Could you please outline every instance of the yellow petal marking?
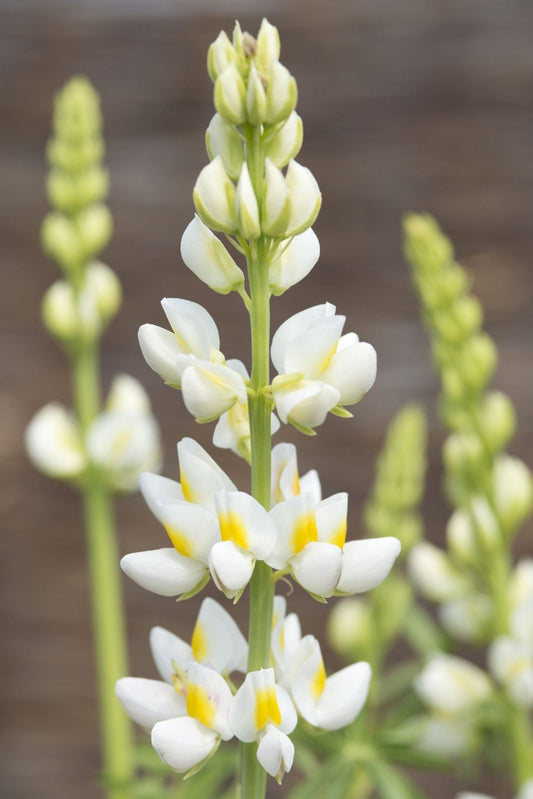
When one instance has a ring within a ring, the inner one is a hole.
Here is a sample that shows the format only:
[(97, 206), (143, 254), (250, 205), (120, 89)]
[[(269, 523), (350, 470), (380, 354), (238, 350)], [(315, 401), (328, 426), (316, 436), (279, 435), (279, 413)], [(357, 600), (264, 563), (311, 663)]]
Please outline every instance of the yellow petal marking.
[(248, 532), (244, 523), (240, 515), (234, 511), (219, 512), (218, 517), (222, 541), (231, 541), (238, 546), (246, 550), (249, 548), (248, 537)]
[(202, 625), (197, 621), (193, 631), (191, 642), (191, 646), (194, 658), (196, 661), (201, 663), (206, 661), (209, 651), (207, 636)]
[(337, 546), (340, 548), (344, 547), (346, 537), (347, 527), (347, 521), (345, 517), (338, 526), (333, 532), (328, 539), (328, 542)]
[(187, 501), (192, 503), (196, 501), (196, 495), (190, 483), (185, 476), (182, 469), (180, 473), (181, 481), (181, 488), (184, 496)]
[(326, 353), (318, 363), (319, 374), (323, 374), (329, 366), (333, 357), (337, 353), (338, 342), (335, 343), (329, 352)]
[(320, 697), (323, 692), (325, 686), (326, 680), (326, 674), (322, 658), (311, 683), (311, 692), (316, 700)]
[(185, 697), (185, 685), (181, 677), (177, 674), (173, 673), (172, 676), (173, 685), (174, 689), (180, 696)]
[(212, 728), (216, 714), (216, 707), (205, 688), (197, 684), (189, 682), (187, 689), (187, 698), (186, 702), (187, 712), (190, 717), (195, 718), (207, 727)]
[(310, 511), (300, 515), (295, 521), (292, 532), (291, 541), (290, 543), (293, 554), (298, 554), (309, 542), (318, 541), (318, 536), (314, 511)]
[(279, 726), (281, 719), (281, 715), (274, 685), (266, 689), (260, 689), (256, 691), (255, 696), (256, 700), (255, 715), (255, 721), (256, 727), (259, 731), (269, 722)]
[(301, 492), (300, 486), (299, 475), (297, 470), (295, 470), (292, 482), (292, 487), (293, 493), (295, 496), (300, 494)]
[(189, 537), (179, 530), (169, 525), (163, 524), (175, 549), (182, 555), (190, 558), (194, 557), (194, 550), (193, 545)]

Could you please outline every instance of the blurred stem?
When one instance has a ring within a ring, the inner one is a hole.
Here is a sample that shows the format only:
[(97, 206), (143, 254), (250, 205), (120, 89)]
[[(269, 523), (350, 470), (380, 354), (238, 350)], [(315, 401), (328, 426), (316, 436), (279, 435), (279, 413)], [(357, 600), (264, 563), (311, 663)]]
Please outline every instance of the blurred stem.
[[(127, 799), (132, 772), (132, 734), (130, 722), (115, 696), (115, 682), (128, 673), (124, 614), (120, 585), (119, 560), (111, 493), (95, 474), (89, 474), (82, 490), (87, 548), (92, 617), (97, 672), (103, 763), (107, 799)], [(81, 430), (84, 436), (100, 409), (99, 359), (96, 345), (83, 342), (73, 355), (73, 384), (74, 402)]]
[(509, 700), (508, 714), (509, 722), (509, 734), (511, 749), (511, 757), (514, 786), (517, 792), (528, 780), (533, 779), (533, 747), (532, 734), (528, 712)]

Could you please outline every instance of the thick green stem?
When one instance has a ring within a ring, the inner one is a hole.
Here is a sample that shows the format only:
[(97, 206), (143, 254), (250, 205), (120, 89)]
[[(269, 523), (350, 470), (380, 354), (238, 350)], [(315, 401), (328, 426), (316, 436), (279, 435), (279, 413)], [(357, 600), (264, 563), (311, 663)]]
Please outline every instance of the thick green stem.
[[(101, 725), (104, 774), (108, 799), (127, 799), (132, 772), (132, 735), (130, 722), (115, 696), (115, 682), (128, 673), (124, 614), (120, 585), (119, 557), (114, 524), (112, 500), (109, 490), (95, 475), (89, 475), (83, 489), (83, 503), (88, 557), (91, 603), (96, 660)], [(74, 401), (81, 429), (84, 434), (99, 411), (100, 393), (97, 349), (91, 344), (82, 344), (73, 356), (73, 379)]]

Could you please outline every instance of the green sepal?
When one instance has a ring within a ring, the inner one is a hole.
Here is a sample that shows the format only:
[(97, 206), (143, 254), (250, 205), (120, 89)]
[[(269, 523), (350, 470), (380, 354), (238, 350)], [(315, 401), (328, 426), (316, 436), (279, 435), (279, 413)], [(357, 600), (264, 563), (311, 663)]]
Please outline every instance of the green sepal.
[(300, 424), (296, 422), (289, 418), (288, 420), (290, 424), (296, 428), (300, 432), (306, 435), (311, 436), (316, 436), (316, 431), (309, 427)]
[(189, 591), (177, 597), (176, 601), (179, 602), (192, 598), (200, 592), (206, 586), (210, 579), (210, 575), (208, 571), (197, 585)]
[(337, 405), (328, 412), (338, 417), (343, 418), (353, 418), (353, 414), (349, 411), (342, 405)]

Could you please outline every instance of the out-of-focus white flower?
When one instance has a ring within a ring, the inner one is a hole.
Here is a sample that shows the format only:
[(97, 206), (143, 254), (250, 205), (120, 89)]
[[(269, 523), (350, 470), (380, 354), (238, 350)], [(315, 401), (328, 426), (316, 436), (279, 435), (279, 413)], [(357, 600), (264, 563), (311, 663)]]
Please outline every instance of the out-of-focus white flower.
[(222, 243), (196, 215), (186, 228), (181, 240), (180, 251), (184, 262), (199, 278), (215, 291), (222, 294), (226, 294), (232, 291), (238, 291), (244, 285), (244, 275)]
[(223, 355), (219, 350), (220, 342), (217, 326), (211, 316), (202, 306), (187, 300), (165, 298), (161, 303), (172, 328), (172, 332), (151, 324), (142, 325), (139, 331), (139, 341), (143, 355), (148, 363), (169, 385), (182, 389), (185, 406), (198, 420), (205, 421), (213, 419), (225, 412), (237, 401), (243, 402), (246, 398), (246, 387), (240, 371), (236, 371), (226, 364)]
[(490, 600), (485, 594), (473, 593), (462, 598), (443, 603), (439, 609), (439, 617), (443, 625), (450, 634), (456, 638), (468, 642), (478, 642), (483, 640), (490, 627), (493, 614), (493, 608)]
[(178, 443), (178, 453), (181, 483), (155, 474), (147, 473), (141, 475), (140, 488), (151, 511), (165, 527), (173, 545), (169, 548), (128, 554), (121, 559), (121, 567), (133, 580), (146, 589), (164, 596), (187, 594), (192, 591), (199, 590), (208, 578), (208, 564), (211, 547), (221, 539), (215, 509), (215, 493), (221, 490), (236, 491), (235, 485), (203, 448), (192, 439), (186, 438)]
[(328, 636), (331, 644), (337, 652), (345, 656), (351, 654), (355, 649), (365, 646), (373, 634), (371, 627), (371, 615), (368, 603), (364, 600), (359, 598), (345, 598), (336, 603), (328, 618)]
[(408, 572), (411, 579), (419, 591), (426, 597), (435, 601), (441, 602), (454, 600), (465, 596), (472, 590), (469, 580), (456, 569), (448, 557), (442, 550), (427, 542), (423, 542), (415, 545), (408, 558)]
[(135, 722), (150, 730), (159, 721), (186, 715), (186, 678), (190, 662), (196, 662), (208, 667), (221, 674), (229, 674), (234, 671), (246, 671), (247, 644), (231, 616), (214, 599), (206, 598), (202, 603), (190, 644), (161, 627), (153, 627), (150, 634), (150, 645), (154, 661), (163, 681), (129, 677), (120, 679), (116, 685), (116, 694), (127, 713)]
[(335, 306), (326, 303), (305, 310), (291, 317), (282, 324), (273, 338), (271, 350), (272, 360), (279, 374), (272, 383), (273, 395), (281, 420), (305, 428), (312, 428), (322, 423), (328, 411), (358, 402), (374, 383), (376, 371), (376, 352), (369, 343), (360, 342), (355, 333), (341, 335), (345, 317), (335, 315)]
[(269, 265), (269, 289), (276, 296), (283, 294), (286, 290), (306, 277), (317, 262), (320, 254), (320, 247), (318, 238), (311, 228), (290, 240), (281, 242), (276, 255)]
[(493, 485), (495, 505), (500, 519), (507, 533), (513, 532), (521, 524), (531, 511), (533, 504), (533, 480), (531, 472), (527, 465), (519, 459), (506, 455), (501, 455), (495, 460), (493, 475)]
[(114, 379), (104, 411), (96, 418), (87, 431), (86, 443), (88, 458), (106, 477), (110, 486), (119, 490), (136, 490), (140, 474), (148, 469), (157, 468), (161, 454), (161, 448), (159, 428), (151, 412), (148, 398), (140, 382), (127, 375), (120, 375)]
[(521, 788), (516, 798), (517, 799), (533, 799), (533, 780), (528, 780)]
[(188, 666), (186, 688), (186, 715), (160, 721), (153, 726), (151, 738), (152, 745), (164, 762), (177, 772), (186, 772), (200, 763), (212, 754), (221, 740), (229, 740), (233, 735), (229, 722), (229, 715), (233, 700), (229, 686), (221, 675), (212, 669), (191, 661)]
[(241, 741), (248, 743), (258, 741), (257, 757), (263, 768), (280, 783), (286, 772), (291, 771), (294, 755), (294, 747), (287, 735), (294, 729), (297, 723), (297, 715), (289, 695), (283, 688), (275, 683), (274, 670), (270, 668), (249, 672), (234, 698), (230, 713), (230, 723), (233, 734)]
[(103, 263), (98, 261), (93, 261), (87, 267), (85, 273), (85, 284), (87, 289), (92, 295), (98, 310), (102, 326), (110, 320), (119, 310), (122, 298), (122, 291), (120, 282), (116, 274), (110, 267)]
[(25, 438), (26, 451), (33, 464), (41, 471), (51, 477), (62, 479), (73, 479), (81, 475), (86, 467), (86, 458), (80, 432), (73, 416), (62, 406), (56, 403), (49, 403), (37, 412), (26, 429)]
[(467, 717), (460, 718), (436, 715), (430, 715), (424, 721), (421, 734), (416, 745), (420, 751), (441, 757), (450, 758), (456, 757), (464, 758), (475, 745), (476, 739), (475, 724)]
[(251, 578), (256, 560), (266, 560), (274, 548), (277, 538), (276, 529), (267, 511), (252, 497), (244, 492), (222, 491), (216, 494), (215, 499), (221, 541), (212, 546), (209, 556), (209, 566), (212, 578), (219, 589), (223, 591), (227, 597), (237, 599)]
[(426, 665), (414, 681), (414, 688), (423, 701), (432, 709), (448, 716), (458, 716), (472, 709), (486, 700), (491, 695), (493, 688), (490, 678), (485, 672), (465, 659), (441, 653), (437, 653), (431, 657)]
[(479, 793), (466, 792), (462, 792), (456, 795), (456, 799), (494, 799), (488, 795)]

